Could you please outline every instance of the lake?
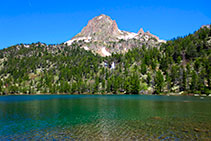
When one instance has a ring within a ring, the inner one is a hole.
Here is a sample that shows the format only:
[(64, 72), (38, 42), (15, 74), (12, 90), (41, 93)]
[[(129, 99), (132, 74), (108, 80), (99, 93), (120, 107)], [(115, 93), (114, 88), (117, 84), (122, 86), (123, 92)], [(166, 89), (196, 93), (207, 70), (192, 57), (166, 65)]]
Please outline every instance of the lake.
[(157, 96), (135, 95), (111, 95), (107, 96), (97, 95), (36, 95), (32, 96), (0, 96), (0, 140), (137, 140), (211, 140), (211, 97), (206, 97), (202, 98), (198, 97), (182, 96)]

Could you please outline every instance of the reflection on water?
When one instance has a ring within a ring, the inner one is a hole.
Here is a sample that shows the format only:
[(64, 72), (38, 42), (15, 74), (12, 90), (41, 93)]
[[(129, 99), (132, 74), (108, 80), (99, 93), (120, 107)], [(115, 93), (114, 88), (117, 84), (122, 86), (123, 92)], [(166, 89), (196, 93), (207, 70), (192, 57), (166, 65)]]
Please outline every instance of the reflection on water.
[(21, 140), (34, 139), (32, 140), (47, 139), (52, 140), (71, 139), (82, 140), (80, 139), (95, 140), (116, 140), (129, 139), (150, 140), (175, 140), (179, 139), (186, 140), (211, 140), (211, 98), (206, 98), (203, 100), (193, 97), (175, 97), (153, 96), (66, 96), (58, 96), (38, 96), (0, 97), (0, 139), (3, 140)]

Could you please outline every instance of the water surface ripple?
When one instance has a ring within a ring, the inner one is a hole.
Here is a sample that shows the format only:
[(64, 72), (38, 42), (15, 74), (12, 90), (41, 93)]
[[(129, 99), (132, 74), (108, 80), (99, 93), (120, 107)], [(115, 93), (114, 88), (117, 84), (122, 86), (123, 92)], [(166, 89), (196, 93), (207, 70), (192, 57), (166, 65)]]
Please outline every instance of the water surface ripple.
[(0, 96), (0, 140), (211, 140), (211, 97), (206, 97), (200, 100), (200, 97), (176, 96), (154, 96), (132, 95), (109, 95), (111, 96), (93, 95), (39, 95), (35, 96)]

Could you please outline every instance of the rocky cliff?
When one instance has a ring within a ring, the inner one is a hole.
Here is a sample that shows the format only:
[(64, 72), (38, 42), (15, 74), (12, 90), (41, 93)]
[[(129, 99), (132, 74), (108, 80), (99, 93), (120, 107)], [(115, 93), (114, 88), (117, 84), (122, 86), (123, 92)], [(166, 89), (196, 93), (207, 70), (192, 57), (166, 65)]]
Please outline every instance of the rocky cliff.
[(166, 41), (162, 40), (161, 40), (156, 36), (152, 34), (148, 31), (144, 32), (143, 28), (140, 29), (138, 33), (129, 32), (120, 30), (117, 25), (116, 21), (111, 19), (110, 17), (103, 14), (94, 18), (88, 22), (87, 26), (84, 27), (80, 33), (79, 33), (70, 40), (66, 42), (68, 45), (72, 45), (74, 43), (80, 44), (81, 48), (83, 48), (86, 50), (90, 50), (101, 55), (102, 56), (108, 56), (112, 54), (113, 53), (124, 53), (131, 49), (135, 47), (142, 47), (143, 45), (155, 47), (162, 45), (160, 44)]

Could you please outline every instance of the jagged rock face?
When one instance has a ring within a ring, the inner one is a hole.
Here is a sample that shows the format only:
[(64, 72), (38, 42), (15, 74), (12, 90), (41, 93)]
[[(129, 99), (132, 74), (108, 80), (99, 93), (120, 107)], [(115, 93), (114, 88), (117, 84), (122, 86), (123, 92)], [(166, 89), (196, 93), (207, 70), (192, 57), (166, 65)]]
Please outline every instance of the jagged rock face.
[(141, 28), (138, 33), (139, 34), (144, 34), (144, 32), (143, 28)]
[(155, 46), (160, 46), (161, 43), (166, 41), (161, 40), (156, 36), (152, 34), (148, 31), (149, 32), (144, 32), (143, 28), (140, 29), (138, 33), (135, 33), (124, 31), (119, 30), (115, 20), (113, 20), (108, 16), (107, 16), (103, 14), (101, 15), (96, 17), (89, 21), (86, 27), (83, 28), (82, 31), (70, 40), (66, 42), (68, 45), (72, 45), (73, 42), (80, 44), (81, 48), (83, 48), (86, 50), (90, 50), (101, 55), (102, 56), (110, 56), (112, 52), (113, 53), (122, 53), (126, 52), (130, 49), (137, 47), (141, 47), (144, 45), (157, 47)]
[(73, 40), (74, 38), (83, 37), (90, 37), (95, 40), (110, 40), (116, 36), (120, 35), (120, 32), (115, 21), (114, 21), (109, 17), (105, 15), (101, 15), (97, 17), (96, 17), (89, 21), (87, 26), (83, 28), (81, 32), (74, 37)]

